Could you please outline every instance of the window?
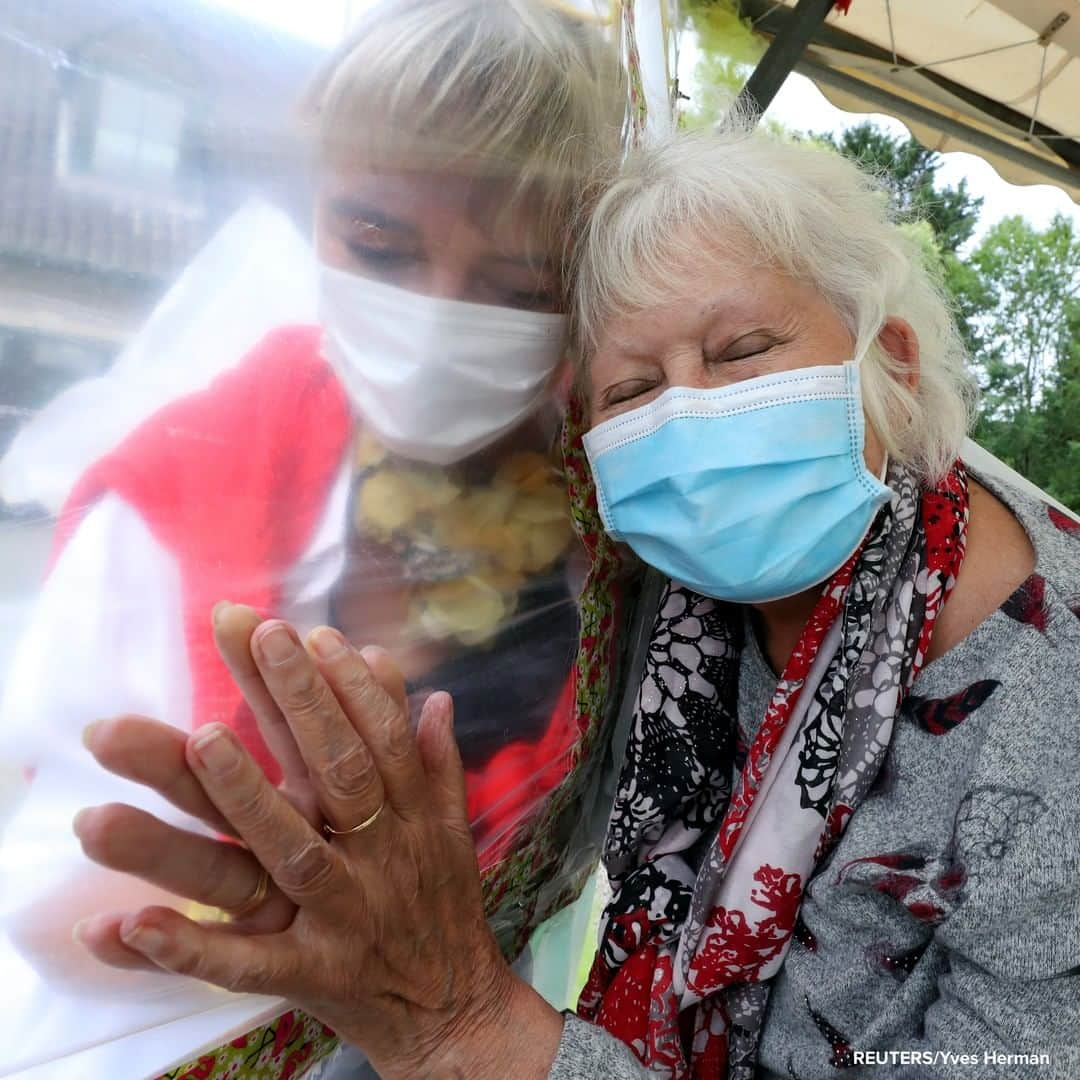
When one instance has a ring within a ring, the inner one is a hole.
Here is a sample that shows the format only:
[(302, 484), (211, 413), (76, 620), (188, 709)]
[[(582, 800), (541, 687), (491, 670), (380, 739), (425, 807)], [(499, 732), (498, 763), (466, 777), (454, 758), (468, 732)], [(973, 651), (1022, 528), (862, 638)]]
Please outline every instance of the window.
[(183, 102), (167, 93), (150, 89), (117, 77), (107, 76), (101, 82), (97, 124), (91, 158), (91, 171), (102, 176), (171, 180), (177, 170), (183, 133), (185, 111)]
[(72, 82), (61, 112), (57, 163), (62, 173), (157, 189), (169, 194), (183, 177), (188, 114), (187, 102), (176, 94), (123, 76), (105, 74), (94, 77), (83, 75)]

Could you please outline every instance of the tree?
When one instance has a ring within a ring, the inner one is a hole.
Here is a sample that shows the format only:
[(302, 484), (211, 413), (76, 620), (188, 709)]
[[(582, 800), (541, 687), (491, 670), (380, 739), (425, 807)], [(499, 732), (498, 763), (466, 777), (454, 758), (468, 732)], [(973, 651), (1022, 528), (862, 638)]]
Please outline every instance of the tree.
[(1044, 417), (1044, 444), (1041, 448), (1039, 467), (1043, 477), (1041, 486), (1071, 508), (1080, 511), (1080, 303), (1073, 301), (1068, 306), (1068, 313), (1061, 332), (1057, 366), (1045, 390), (1042, 410)]
[(943, 252), (954, 254), (973, 234), (983, 199), (970, 194), (964, 179), (955, 187), (937, 185), (937, 174), (943, 162), (939, 154), (922, 146), (913, 139), (894, 136), (868, 121), (847, 129), (839, 134), (820, 134), (813, 137), (878, 175), (889, 186), (896, 208), (904, 219), (924, 220), (929, 223)]
[(1080, 511), (1080, 349), (1076, 336), (1080, 331), (1080, 305), (1070, 317), (1072, 346), (1047, 378), (1039, 404), (1029, 411), (1017, 410), (1008, 418), (981, 415), (975, 435), (978, 441), (1050, 494), (1075, 510)]
[(1037, 402), (1047, 374), (1062, 355), (1062, 331), (1067, 322), (1072, 302), (1080, 295), (1080, 238), (1076, 235), (1071, 220), (1058, 213), (1044, 231), (1038, 231), (1019, 215), (1003, 219), (991, 228), (968, 259), (969, 266), (979, 275), (991, 301), (979, 317), (986, 358), (999, 368), (995, 375), (1010, 392), (1011, 400), (1000, 404), (997, 410), (1030, 412)]
[(985, 297), (983, 309), (972, 317), (980, 343), (974, 357), (984, 399), (975, 433), (978, 441), (1041, 487), (1067, 504), (1080, 509), (1080, 240), (1070, 219), (1058, 214), (1043, 231), (1019, 217), (1005, 218), (990, 229), (967, 261)]
[(952, 301), (953, 314), (967, 350), (969, 356), (987, 361), (990, 357), (991, 349), (984, 339), (980, 319), (982, 315), (994, 302), (991, 289), (977, 270), (955, 254), (941, 253), (941, 273), (942, 281)]

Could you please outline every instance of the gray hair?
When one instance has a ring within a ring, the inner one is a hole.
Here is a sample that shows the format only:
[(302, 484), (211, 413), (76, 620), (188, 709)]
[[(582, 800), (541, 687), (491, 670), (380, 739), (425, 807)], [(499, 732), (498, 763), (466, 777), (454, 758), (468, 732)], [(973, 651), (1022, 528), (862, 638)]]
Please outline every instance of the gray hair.
[[(930, 482), (944, 474), (956, 456), (968, 427), (976, 391), (946, 294), (917, 242), (894, 222), (883, 186), (848, 160), (825, 149), (787, 141), (739, 123), (710, 134), (678, 134), (634, 151), (613, 176), (599, 182), (579, 242), (573, 314), (576, 347), (584, 363), (612, 318), (669, 300), (708, 256), (749, 255), (817, 288), (852, 333), (861, 365), (864, 406), (889, 455), (914, 466)], [(904, 367), (881, 348), (876, 339), (890, 315), (906, 319), (920, 342), (920, 377), (914, 390), (904, 380)]]

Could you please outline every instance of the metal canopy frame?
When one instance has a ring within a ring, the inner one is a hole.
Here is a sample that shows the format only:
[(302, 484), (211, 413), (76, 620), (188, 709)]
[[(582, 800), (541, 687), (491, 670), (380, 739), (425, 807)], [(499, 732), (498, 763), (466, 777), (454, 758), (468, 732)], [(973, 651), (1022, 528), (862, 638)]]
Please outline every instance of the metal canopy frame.
[[(761, 116), (788, 75), (795, 70), (822, 84), (858, 96), (886, 113), (948, 133), (987, 153), (1015, 163), (1075, 192), (1080, 188), (1080, 141), (930, 69), (928, 65), (919, 65), (892, 51), (878, 46), (825, 21), (837, 0), (800, 0), (793, 9), (772, 0), (740, 0), (740, 13), (751, 20), (754, 30), (771, 36), (772, 41), (739, 95), (740, 104)], [(1016, 145), (954, 117), (950, 117), (847, 72), (837, 70), (807, 52), (814, 45), (886, 64), (895, 70), (918, 70), (920, 77), (990, 119), (1013, 129), (1025, 141), (1036, 142), (1059, 159), (1060, 163)]]
[(737, 105), (753, 111), (758, 118), (764, 113), (784, 82), (824, 24), (825, 19), (835, 5), (836, 0), (800, 0), (787, 18), (776, 30), (768, 49), (754, 69), (739, 94)]

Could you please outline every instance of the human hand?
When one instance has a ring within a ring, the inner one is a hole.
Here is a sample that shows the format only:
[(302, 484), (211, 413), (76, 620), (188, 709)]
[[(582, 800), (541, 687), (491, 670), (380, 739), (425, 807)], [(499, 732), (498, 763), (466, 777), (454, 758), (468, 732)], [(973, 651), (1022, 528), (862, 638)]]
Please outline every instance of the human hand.
[[(143, 811), (118, 803), (89, 809), (77, 816), (76, 830), (86, 855), (107, 868), (130, 874), (184, 898), (234, 914), (230, 927), (241, 932), (270, 932), (287, 928), (295, 913), (295, 905), (271, 882), (264, 883), (262, 866), (238, 843), (228, 843), (171, 826)], [(147, 787), (218, 834), (235, 837), (235, 831), (208, 798), (186, 756), (187, 733), (143, 717), (125, 716), (91, 724), (84, 733), (84, 742), (99, 764), (112, 772)], [(282, 769), (281, 792), (312, 825), (323, 819), (305, 763), (286, 722), (264, 683), (251, 654), (251, 637), (261, 620), (252, 608), (223, 602), (213, 610), (214, 636), (219, 651), (255, 717), (263, 738)], [(123, 914), (103, 913), (83, 920), (76, 929), (77, 938), (98, 957), (115, 966), (159, 970), (148, 958), (128, 948), (119, 935)], [(365, 650), (371, 670), (389, 694), (404, 705), (406, 690), (392, 661), (380, 649)]]
[[(229, 927), (199, 925), (166, 908), (149, 908), (120, 920), (115, 929), (124, 948), (165, 970), (191, 975), (233, 990), (281, 995), (306, 1009), (365, 1050), (382, 1076), (505, 1075), (506, 1063), (514, 1060), (516, 1075), (545, 1076), (560, 1038), (562, 1018), (508, 970), (484, 918), (480, 881), (466, 810), (464, 776), (452, 732), (452, 705), (447, 694), (435, 694), (427, 701), (414, 737), (402, 702), (371, 671), (386, 654), (361, 655), (336, 632), (322, 627), (309, 638), (310, 657), (286, 623), (262, 623), (251, 639), (251, 654), (266, 689), (291, 733), (322, 812), (333, 829), (357, 831), (324, 839), (282, 793), (274, 789), (230, 731), (218, 724), (202, 728), (185, 743), (186, 761), (213, 808), (241, 836), (295, 912), (287, 929), (238, 933)], [(86, 935), (86, 945), (108, 963), (118, 959)]]

